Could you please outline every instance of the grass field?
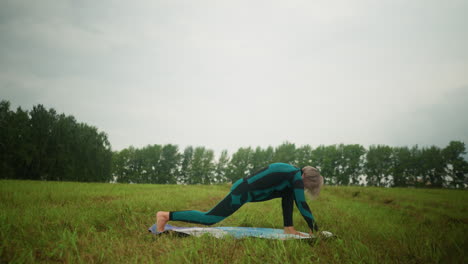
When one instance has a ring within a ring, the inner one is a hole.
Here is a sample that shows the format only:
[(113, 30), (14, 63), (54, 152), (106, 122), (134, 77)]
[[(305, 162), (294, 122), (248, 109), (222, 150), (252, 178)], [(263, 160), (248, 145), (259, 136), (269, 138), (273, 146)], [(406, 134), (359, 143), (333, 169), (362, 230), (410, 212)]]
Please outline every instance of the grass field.
[[(229, 186), (132, 185), (58, 182), (9, 181), (2, 180), (0, 184), (0, 261), (10, 263), (29, 263), (33, 262), (56, 263), (231, 263), (460, 263), (468, 263), (468, 191), (460, 190), (341, 187), (326, 186), (319, 198), (309, 204), (322, 230), (328, 230), (340, 236), (334, 240), (318, 240), (313, 243), (302, 241), (281, 241), (250, 238), (238, 240), (231, 238), (221, 240), (207, 236), (199, 238), (155, 237), (147, 232), (147, 227), (153, 224), (155, 212), (159, 210), (209, 209), (228, 193)], [(246, 204), (237, 213), (215, 226), (248, 226), (282, 228), (281, 200), (277, 199), (265, 202)], [(307, 232), (307, 225), (295, 208), (294, 217), (296, 229)]]

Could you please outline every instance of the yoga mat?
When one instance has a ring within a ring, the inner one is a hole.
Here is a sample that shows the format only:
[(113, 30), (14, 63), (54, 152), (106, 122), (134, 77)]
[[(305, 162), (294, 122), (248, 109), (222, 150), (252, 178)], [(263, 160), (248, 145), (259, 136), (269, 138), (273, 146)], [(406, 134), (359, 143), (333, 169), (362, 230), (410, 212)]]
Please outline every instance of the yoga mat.
[[(148, 231), (154, 234), (168, 233), (172, 231), (189, 236), (194, 236), (198, 237), (207, 234), (214, 237), (218, 238), (222, 238), (227, 236), (231, 236), (235, 238), (255, 237), (269, 239), (279, 239), (283, 240), (292, 239), (307, 239), (316, 238), (315, 234), (311, 236), (309, 234), (301, 232), (300, 233), (305, 235), (305, 237), (297, 235), (289, 234), (285, 234), (283, 229), (264, 228), (250, 227), (179, 227), (166, 224), (164, 232), (156, 232), (156, 225), (151, 226)], [(321, 231), (319, 234), (325, 237), (333, 237), (334, 235), (327, 231)]]

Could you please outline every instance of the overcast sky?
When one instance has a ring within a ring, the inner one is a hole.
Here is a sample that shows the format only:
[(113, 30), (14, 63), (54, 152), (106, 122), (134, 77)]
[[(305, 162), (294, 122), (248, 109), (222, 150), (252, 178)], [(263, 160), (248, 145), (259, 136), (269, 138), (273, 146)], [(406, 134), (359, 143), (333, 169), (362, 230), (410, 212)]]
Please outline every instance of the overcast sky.
[(33, 105), (40, 104), (75, 117), (106, 132), (115, 151), (132, 145), (140, 147), (150, 144), (177, 144), (182, 148), (188, 145), (208, 147), (218, 153), (224, 148), (231, 153), (240, 147), (278, 145), (285, 141), (314, 146), (341, 143), (349, 144), (428, 145), (446, 146), (450, 140), (468, 141), (468, 1), (447, 0), (337, 1), (219, 1), (186, 1), (168, 0), (128, 1), (0, 0), (0, 98), (11, 102), (13, 108), (31, 109)]

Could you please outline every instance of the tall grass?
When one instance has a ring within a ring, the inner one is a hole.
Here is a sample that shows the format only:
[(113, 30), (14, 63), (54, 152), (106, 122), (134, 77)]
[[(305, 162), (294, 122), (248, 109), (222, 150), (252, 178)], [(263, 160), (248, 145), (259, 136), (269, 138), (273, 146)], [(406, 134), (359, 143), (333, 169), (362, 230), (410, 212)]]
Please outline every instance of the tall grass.
[[(338, 235), (338, 240), (319, 240), (314, 242), (265, 240), (252, 238), (239, 240), (231, 238), (221, 240), (207, 236), (199, 238), (180, 238), (168, 236), (157, 237), (147, 233), (147, 227), (153, 224), (156, 210), (182, 210), (187, 209), (208, 210), (229, 192), (229, 186), (136, 185), (56, 182), (14, 181), (0, 181), (0, 262), (19, 263), (43, 262), (52, 263), (213, 263), (389, 263), (467, 263), (468, 205), (468, 192), (460, 190), (416, 189), (392, 189), (364, 187), (340, 187), (326, 186), (320, 197), (309, 204), (322, 230), (328, 230)], [(248, 226), (282, 228), (281, 202), (277, 199), (269, 201), (244, 205), (240, 210), (216, 226)], [(308, 232), (307, 225), (295, 208), (294, 217), (296, 229)], [(177, 225), (192, 226), (191, 224), (173, 222)]]

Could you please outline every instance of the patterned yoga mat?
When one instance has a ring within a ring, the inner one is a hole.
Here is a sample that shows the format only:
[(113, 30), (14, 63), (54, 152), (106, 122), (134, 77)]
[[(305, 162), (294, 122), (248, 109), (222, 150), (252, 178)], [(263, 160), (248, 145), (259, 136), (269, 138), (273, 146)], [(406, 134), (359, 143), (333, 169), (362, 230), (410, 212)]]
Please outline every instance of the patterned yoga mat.
[[(226, 236), (231, 236), (235, 238), (256, 237), (260, 238), (273, 239), (279, 239), (283, 240), (290, 239), (307, 239), (316, 238), (315, 234), (311, 236), (309, 234), (300, 232), (306, 236), (302, 236), (289, 234), (284, 234), (283, 229), (264, 228), (248, 227), (178, 227), (167, 224), (164, 232), (156, 232), (156, 225), (151, 226), (148, 231), (154, 234), (168, 233), (168, 232), (172, 231), (183, 234), (193, 236), (201, 236), (207, 234), (217, 238), (222, 238)], [(332, 233), (325, 231), (321, 231), (319, 234), (325, 237), (331, 237), (334, 235)]]

